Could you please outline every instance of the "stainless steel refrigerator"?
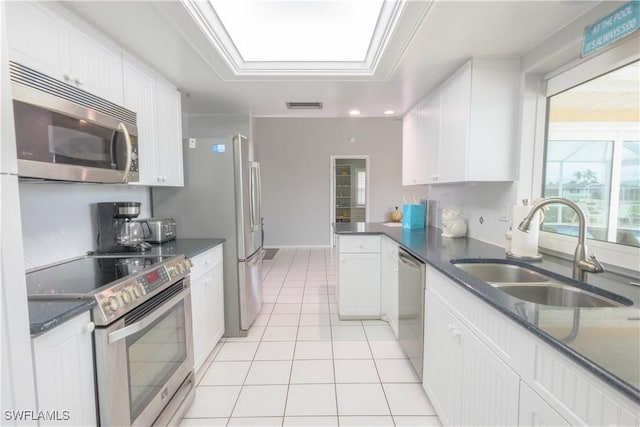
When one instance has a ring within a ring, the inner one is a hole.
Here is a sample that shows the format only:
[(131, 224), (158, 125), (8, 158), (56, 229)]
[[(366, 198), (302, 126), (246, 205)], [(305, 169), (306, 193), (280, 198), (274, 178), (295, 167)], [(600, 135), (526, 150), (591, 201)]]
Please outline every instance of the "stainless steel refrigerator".
[(253, 156), (254, 151), (250, 141), (243, 134), (227, 139), (192, 139), (183, 141), (184, 163), (184, 188), (152, 188), (153, 213), (154, 217), (171, 217), (177, 221), (177, 238), (226, 238), (223, 248), (224, 271), (225, 337), (245, 336), (261, 308), (263, 299), (262, 288), (262, 262), (264, 255), (262, 236), (260, 166)]

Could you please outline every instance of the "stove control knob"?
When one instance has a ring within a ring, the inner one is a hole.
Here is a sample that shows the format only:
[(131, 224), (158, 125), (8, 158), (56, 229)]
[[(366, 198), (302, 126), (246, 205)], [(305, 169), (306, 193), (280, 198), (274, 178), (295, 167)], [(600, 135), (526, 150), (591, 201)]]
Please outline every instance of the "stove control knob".
[(108, 298), (107, 302), (109, 310), (113, 312), (117, 311), (120, 307), (120, 303), (116, 295), (113, 295)]
[(146, 294), (146, 290), (143, 284), (139, 283), (138, 283), (132, 287), (134, 295), (138, 298), (143, 296)]
[(132, 295), (129, 289), (123, 289), (120, 293), (122, 300), (125, 305), (130, 303), (133, 300)]

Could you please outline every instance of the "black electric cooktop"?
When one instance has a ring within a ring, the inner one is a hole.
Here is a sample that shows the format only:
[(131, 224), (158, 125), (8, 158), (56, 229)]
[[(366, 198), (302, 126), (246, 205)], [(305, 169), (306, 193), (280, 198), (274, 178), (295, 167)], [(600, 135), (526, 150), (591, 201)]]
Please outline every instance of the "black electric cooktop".
[(100, 288), (127, 276), (138, 272), (172, 258), (171, 256), (154, 256), (102, 257), (98, 256), (82, 258), (26, 273), (28, 295), (84, 294), (90, 294)]

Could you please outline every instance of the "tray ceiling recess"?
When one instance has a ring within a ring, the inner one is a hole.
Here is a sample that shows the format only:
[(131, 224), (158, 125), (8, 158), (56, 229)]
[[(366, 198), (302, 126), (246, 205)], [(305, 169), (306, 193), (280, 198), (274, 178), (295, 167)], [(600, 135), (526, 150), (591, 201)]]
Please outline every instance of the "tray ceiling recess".
[(281, 0), (182, 0), (183, 6), (208, 42), (213, 47), (228, 69), (217, 71), (224, 80), (235, 80), (243, 77), (294, 76), (334, 77), (339, 76), (379, 80), (387, 80), (432, 3), (401, 0), (307, 0), (303, 1)]

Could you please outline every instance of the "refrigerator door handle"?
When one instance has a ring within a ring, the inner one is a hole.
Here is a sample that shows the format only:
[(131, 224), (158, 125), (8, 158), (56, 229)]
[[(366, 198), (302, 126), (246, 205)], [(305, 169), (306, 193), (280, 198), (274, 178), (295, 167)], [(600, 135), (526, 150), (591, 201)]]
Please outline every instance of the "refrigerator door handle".
[(251, 231), (258, 231), (260, 228), (260, 208), (261, 190), (260, 179), (259, 164), (256, 162), (252, 162), (250, 168), (250, 208)]
[(266, 250), (260, 249), (257, 253), (246, 261), (247, 265), (252, 266), (260, 262), (262, 262), (266, 254)]
[(256, 162), (256, 167), (257, 189), (257, 209), (256, 222), (258, 225), (258, 229), (260, 229), (262, 224), (262, 214), (261, 212), (262, 194), (261, 177), (260, 164)]

